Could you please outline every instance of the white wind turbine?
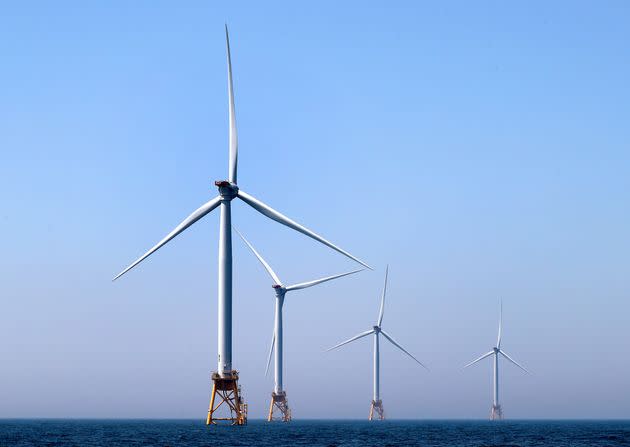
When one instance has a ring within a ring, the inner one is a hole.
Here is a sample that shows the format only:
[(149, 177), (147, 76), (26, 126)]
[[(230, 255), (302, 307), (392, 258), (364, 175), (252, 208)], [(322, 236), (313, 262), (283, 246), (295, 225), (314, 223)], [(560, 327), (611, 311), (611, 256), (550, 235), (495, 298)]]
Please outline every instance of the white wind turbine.
[(466, 368), (492, 355), (494, 356), (493, 369), (493, 402), (491, 412), (491, 420), (499, 420), (503, 418), (502, 409), (499, 400), (499, 353), (509, 361), (527, 373), (530, 372), (514, 360), (506, 353), (501, 349), (502, 327), (502, 301), (500, 307), (500, 317), (497, 342), (496, 346), (490, 351), (478, 358), (467, 364), (464, 368)]
[(379, 342), (379, 336), (382, 335), (390, 342), (414, 360), (423, 367), (428, 370), (429, 369), (406, 350), (381, 328), (384, 312), (384, 305), (387, 286), (388, 274), (388, 266), (386, 269), (384, 285), (382, 293), (381, 304), (378, 318), (376, 324), (369, 330), (361, 333), (328, 349), (330, 351), (361, 338), (374, 333), (373, 382), (373, 398), (370, 409), (369, 420), (374, 420), (374, 412), (377, 412), (377, 419), (384, 420), (384, 411), (380, 395), (380, 365)]
[[(226, 36), (228, 76), (229, 134), (229, 149), (228, 180), (215, 181), (219, 195), (204, 204), (192, 213), (159, 242), (115, 277), (114, 281), (130, 270), (196, 222), (220, 206), (218, 269), (218, 372), (213, 378), (217, 390), (238, 393), (236, 383), (238, 376), (232, 365), (232, 250), (231, 227), (231, 200), (238, 198), (265, 216), (299, 232), (327, 246), (369, 268), (368, 265), (307, 228), (290, 219), (244, 191), (237, 186), (237, 171), (238, 149), (230, 49), (228, 31), (226, 26)], [(208, 419), (208, 423), (212, 423), (211, 413), (214, 400), (214, 390)], [(233, 410), (239, 415), (239, 409), (237, 405)]]
[(268, 414), (268, 422), (273, 420), (274, 407), (280, 411), (281, 415), (280, 419), (284, 421), (291, 421), (291, 416), (286, 397), (286, 392), (283, 387), (283, 306), (286, 293), (288, 292), (308, 288), (329, 281), (362, 271), (363, 269), (356, 270), (301, 283), (290, 285), (284, 285), (268, 263), (263, 258), (248, 240), (235, 228), (234, 228), (271, 277), (274, 282), (272, 286), (275, 292), (275, 309), (274, 328), (265, 374), (267, 374), (271, 361), (272, 355), (275, 350), (274, 363), (274, 388)]

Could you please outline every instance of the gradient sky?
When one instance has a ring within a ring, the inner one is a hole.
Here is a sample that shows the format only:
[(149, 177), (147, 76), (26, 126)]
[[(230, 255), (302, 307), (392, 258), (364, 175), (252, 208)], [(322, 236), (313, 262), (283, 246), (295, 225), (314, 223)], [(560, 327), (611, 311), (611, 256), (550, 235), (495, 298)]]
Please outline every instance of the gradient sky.
[[(503, 369), (502, 401), (506, 418), (630, 418), (630, 279), (629, 132), (630, 109), (630, 5), (626, 2), (323, 2), (230, 2), (221, 8), (208, 2), (21, 2), (4, 3), (0, 21), (0, 234), (0, 417), (205, 417), (210, 391), (209, 373), (216, 367), (216, 273), (218, 213), (208, 216), (117, 283), (110, 279), (216, 192), (213, 181), (227, 176), (227, 98), (223, 23), (230, 25), (240, 150), (239, 184), (246, 190), (373, 265), (376, 269), (288, 296), (285, 306), (285, 385), (295, 418), (366, 418), (371, 397), (372, 343), (367, 338), (329, 354), (324, 349), (374, 324), (385, 265), (389, 263), (391, 280), (383, 327), (431, 369), (428, 374), (390, 345), (383, 343), (381, 395), (390, 418), (487, 418), (491, 401), (491, 361), (462, 372), (462, 365), (490, 349), (496, 339), (499, 298), (504, 300), (504, 348), (535, 373), (529, 377), (507, 363)], [(235, 239), (234, 360), (253, 418), (265, 415), (273, 381), (263, 373), (273, 321), (273, 293), (270, 279), (239, 240)], [(356, 267), (345, 258), (235, 202), (233, 220), (287, 283), (300, 282)]]

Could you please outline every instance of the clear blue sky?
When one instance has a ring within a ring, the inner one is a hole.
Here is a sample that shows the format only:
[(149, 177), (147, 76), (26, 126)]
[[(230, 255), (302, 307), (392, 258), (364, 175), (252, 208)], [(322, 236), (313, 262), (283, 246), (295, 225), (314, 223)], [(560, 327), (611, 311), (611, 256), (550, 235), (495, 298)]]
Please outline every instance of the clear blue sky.
[[(216, 365), (216, 298), (217, 214), (207, 217), (115, 284), (110, 279), (216, 191), (212, 182), (227, 174), (227, 99), (223, 23), (230, 25), (240, 146), (239, 183), (244, 189), (374, 265), (375, 270), (289, 296), (285, 308), (285, 384), (295, 417), (366, 417), (371, 397), (371, 342), (366, 339), (328, 355), (323, 349), (371, 326), (376, 318), (383, 270), (389, 262), (391, 284), (383, 326), (432, 370), (428, 374), (392, 347), (382, 347), (382, 398), (389, 417), (484, 418), (490, 413), (491, 362), (461, 372), (463, 364), (488, 350), (495, 342), (499, 299), (505, 300), (504, 349), (536, 373), (529, 377), (507, 364), (503, 369), (502, 398), (506, 417), (630, 417), (629, 232), (630, 6), (625, 2), (401, 2), (227, 3), (222, 8), (207, 2), (60, 2), (7, 2), (0, 17), (0, 204), (0, 417), (205, 417), (210, 386), (208, 374)], [(273, 381), (263, 375), (273, 316), (273, 295), (268, 277), (239, 241), (235, 241), (234, 354), (252, 417), (264, 416)], [(345, 258), (237, 203), (233, 219), (287, 282), (297, 282), (354, 268)]]

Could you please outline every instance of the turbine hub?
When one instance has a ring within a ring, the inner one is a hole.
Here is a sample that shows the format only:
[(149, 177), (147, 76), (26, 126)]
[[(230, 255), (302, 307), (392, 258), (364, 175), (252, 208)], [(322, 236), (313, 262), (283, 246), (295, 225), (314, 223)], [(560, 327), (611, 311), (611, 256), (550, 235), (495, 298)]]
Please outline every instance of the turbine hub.
[(381, 332), (381, 328), (378, 326), (373, 326), (373, 329), (375, 333), (377, 333)]
[(214, 182), (216, 187), (217, 185), (222, 200), (226, 200), (231, 201), (237, 195), (238, 191), (238, 187), (237, 185), (226, 180), (218, 180)]
[(494, 353), (498, 353), (499, 349), (496, 347), (493, 348)]

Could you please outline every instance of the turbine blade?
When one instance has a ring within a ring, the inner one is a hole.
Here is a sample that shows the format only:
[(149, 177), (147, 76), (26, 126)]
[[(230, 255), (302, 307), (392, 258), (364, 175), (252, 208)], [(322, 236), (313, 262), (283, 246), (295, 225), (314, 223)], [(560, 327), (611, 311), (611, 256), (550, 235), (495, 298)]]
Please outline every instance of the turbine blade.
[(388, 275), (388, 267), (387, 265), (386, 270), (384, 284), (383, 288), (382, 295), (380, 310), (378, 319), (377, 324), (377, 326), (381, 326), (384, 313), (384, 303), (386, 294)]
[(502, 333), (502, 307), (503, 309), (502, 303), (502, 299), (500, 302), (500, 317), (498, 333), (497, 345), (497, 349), (498, 347), (500, 349)]
[(428, 368), (416, 358), (406, 350), (392, 338), (392, 337), (382, 330), (381, 329), (381, 334), (394, 345), (414, 360), (420, 365), (426, 369), (428, 370)]
[(327, 277), (326, 277), (311, 281), (292, 285), (286, 287), (286, 291), (298, 290), (314, 286), (315, 285), (335, 279), (356, 273), (366, 269), (360, 269)]
[(235, 114), (234, 95), (233, 86), (231, 58), (228, 29), (226, 24), (225, 28), (227, 53), (228, 77), (228, 89), (229, 111), (229, 173), (228, 180), (236, 185), (237, 181), (238, 141)]
[(464, 368), (471, 366), (476, 363), (493, 354), (494, 352), (495, 351), (491, 351), (483, 355), (476, 359), (464, 366)]
[(265, 371), (265, 376), (269, 375), (268, 374), (269, 369), (272, 356), (275, 345), (275, 329), (272, 336), (272, 339), (269, 352), (268, 359)]
[(529, 374), (532, 374), (528, 370), (511, 358), (508, 354), (501, 350), (498, 351), (509, 361), (524, 371)]
[(167, 243), (214, 209), (220, 204), (221, 200), (220, 196), (219, 196), (209, 201), (193, 212), (172, 231), (158, 243), (143, 255), (121, 272), (112, 279), (114, 281), (130, 270)]
[(251, 244), (242, 234), (239, 230), (234, 227), (233, 228), (257, 258), (275, 282), (278, 285), (282, 285), (281, 281), (273, 270), (270, 266), (262, 257)]
[(282, 224), (316, 240), (338, 252), (350, 258), (367, 268), (371, 270), (371, 267), (362, 261), (318, 235), (312, 231), (290, 219), (242, 190), (238, 190), (238, 195), (243, 201), (262, 214), (273, 220)]
[(358, 339), (374, 333), (373, 329), (366, 331), (355, 336), (332, 347), (328, 349), (326, 350), (329, 351), (333, 350), (342, 346)]

